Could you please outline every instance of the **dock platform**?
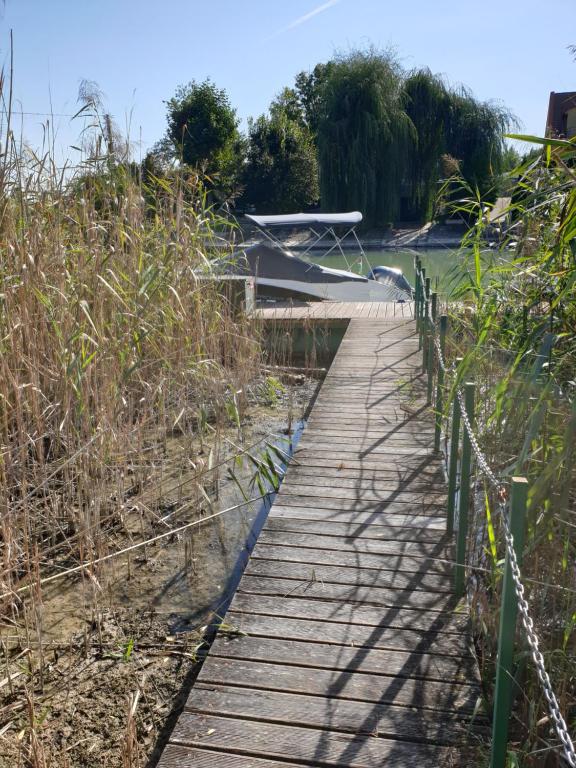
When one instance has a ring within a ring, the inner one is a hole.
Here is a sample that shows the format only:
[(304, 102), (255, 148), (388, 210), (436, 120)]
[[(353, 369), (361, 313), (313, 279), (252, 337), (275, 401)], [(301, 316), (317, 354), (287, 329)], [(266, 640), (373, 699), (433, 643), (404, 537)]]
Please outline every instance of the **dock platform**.
[(338, 321), (356, 319), (389, 320), (403, 320), (413, 318), (414, 314), (414, 302), (348, 302), (326, 301), (288, 301), (271, 303), (270, 306), (261, 305), (254, 310), (252, 314), (256, 318), (269, 322), (315, 322)]
[(402, 318), (384, 306), (352, 318), (311, 412), (309, 420), (225, 618), (226, 628), (218, 633), (160, 761), (159, 768), (280, 768), (290, 766), (354, 768), (446, 768), (478, 765), (474, 752), (485, 726), (475, 714), (480, 694), (479, 679), (465, 611), (453, 597), (453, 547), (446, 535), (446, 496), (441, 460), (433, 451), (434, 417), (424, 403), (421, 358), (409, 305)]

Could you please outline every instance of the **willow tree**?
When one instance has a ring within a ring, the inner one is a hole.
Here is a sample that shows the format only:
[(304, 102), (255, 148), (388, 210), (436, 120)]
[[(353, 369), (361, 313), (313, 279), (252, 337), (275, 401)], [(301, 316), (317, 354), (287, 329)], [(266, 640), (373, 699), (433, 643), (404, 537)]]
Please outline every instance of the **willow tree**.
[(446, 148), (448, 153), (460, 161), (461, 174), (469, 185), (478, 189), (481, 196), (486, 197), (494, 186), (495, 178), (503, 169), (506, 151), (504, 136), (515, 124), (515, 119), (509, 110), (493, 102), (481, 102), (475, 99), (466, 88), (450, 91), (446, 119)]
[(404, 84), (403, 95), (406, 112), (413, 124), (417, 137), (412, 148), (407, 166), (406, 186), (408, 193), (408, 201), (406, 207), (406, 217), (412, 220), (425, 221), (431, 220), (440, 172), (440, 157), (446, 152), (447, 133), (450, 122), (450, 93), (440, 77), (431, 73), (427, 68), (409, 74)]
[(336, 58), (322, 87), (321, 98), (321, 111), (318, 129), (318, 149), (322, 209), (333, 211), (357, 209), (362, 211), (366, 226), (381, 225), (394, 221), (400, 209), (400, 190), (406, 168), (407, 154), (415, 139), (414, 128), (402, 105), (402, 69), (391, 54), (369, 50), (353, 52)]
[(425, 69), (408, 74), (404, 86), (404, 102), (406, 111), (414, 126), (417, 138), (410, 156), (406, 178), (409, 200), (407, 208), (410, 218), (425, 220), (430, 219), (441, 173), (440, 158), (446, 154), (458, 161), (459, 172), (469, 186), (478, 190), (483, 197), (494, 187), (498, 176), (505, 169), (507, 157), (507, 148), (504, 141), (504, 135), (514, 123), (514, 119), (509, 111), (495, 103), (479, 101), (465, 88), (450, 89), (440, 77)]

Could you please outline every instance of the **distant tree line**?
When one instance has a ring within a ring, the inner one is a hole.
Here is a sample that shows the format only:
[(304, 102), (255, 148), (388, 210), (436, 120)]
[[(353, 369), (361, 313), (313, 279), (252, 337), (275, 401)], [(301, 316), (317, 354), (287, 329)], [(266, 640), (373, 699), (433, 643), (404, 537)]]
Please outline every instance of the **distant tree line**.
[(303, 72), (271, 102), (268, 114), (249, 120), (246, 136), (239, 131), (239, 121), (226, 93), (209, 80), (180, 87), (167, 104), (168, 131), (145, 162), (146, 173), (160, 174), (176, 162), (202, 171), (216, 200), (234, 200), (237, 206), (263, 212), (292, 212), (319, 207), (327, 211), (361, 209), (367, 226), (382, 226), (398, 220), (427, 221), (434, 215), (434, 202), (441, 179), (456, 173), (485, 196), (501, 173), (517, 160), (503, 138), (514, 120), (508, 110), (493, 102), (479, 102), (465, 87), (453, 88), (428, 69), (405, 71), (392, 54), (371, 49), (335, 56), (330, 62), (318, 64), (311, 72)]

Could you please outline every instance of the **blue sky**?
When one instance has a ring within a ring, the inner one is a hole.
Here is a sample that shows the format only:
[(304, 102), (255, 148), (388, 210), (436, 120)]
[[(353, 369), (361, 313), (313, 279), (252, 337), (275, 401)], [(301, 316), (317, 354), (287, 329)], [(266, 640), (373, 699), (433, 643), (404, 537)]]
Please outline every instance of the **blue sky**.
[[(14, 82), (15, 108), (27, 112), (75, 113), (79, 81), (84, 78), (96, 81), (104, 93), (106, 106), (122, 130), (129, 124), (132, 140), (143, 140), (135, 155), (145, 152), (165, 131), (165, 104), (180, 83), (210, 77), (218, 86), (226, 89), (242, 120), (263, 113), (274, 96), (300, 72), (330, 58), (334, 51), (366, 46), (393, 47), (406, 68), (426, 66), (455, 84), (466, 83), (478, 98), (499, 100), (511, 108), (520, 119), (525, 133), (543, 133), (549, 92), (576, 89), (576, 66), (566, 46), (576, 43), (576, 0), (556, 0), (547, 4), (530, 0), (485, 0), (481, 2), (434, 0), (288, 0), (218, 0), (212, 3), (193, 0), (0, 0), (0, 59), (7, 68), (10, 29), (14, 36)], [(61, 157), (73, 155), (70, 145), (75, 143), (81, 126), (67, 117), (57, 117), (57, 151)], [(34, 146), (40, 142), (42, 115), (22, 115), (25, 138)]]

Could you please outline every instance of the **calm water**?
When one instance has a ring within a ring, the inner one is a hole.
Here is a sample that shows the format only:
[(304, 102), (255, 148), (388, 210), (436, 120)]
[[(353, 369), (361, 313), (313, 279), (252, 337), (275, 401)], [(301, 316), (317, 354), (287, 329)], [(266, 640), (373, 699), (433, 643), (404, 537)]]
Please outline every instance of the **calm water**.
[(419, 255), (426, 270), (427, 276), (432, 277), (432, 286), (446, 289), (450, 272), (459, 262), (462, 257), (456, 250), (436, 248), (437, 249), (399, 250), (366, 250), (366, 261), (360, 265), (358, 251), (347, 253), (348, 264), (339, 252), (335, 251), (323, 257), (321, 252), (313, 252), (308, 257), (326, 267), (342, 269), (350, 269), (355, 272), (366, 274), (370, 267), (381, 265), (400, 268), (411, 284), (414, 285), (414, 258), (415, 254)]

